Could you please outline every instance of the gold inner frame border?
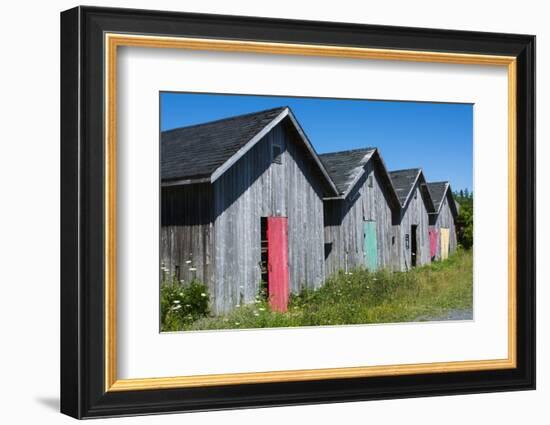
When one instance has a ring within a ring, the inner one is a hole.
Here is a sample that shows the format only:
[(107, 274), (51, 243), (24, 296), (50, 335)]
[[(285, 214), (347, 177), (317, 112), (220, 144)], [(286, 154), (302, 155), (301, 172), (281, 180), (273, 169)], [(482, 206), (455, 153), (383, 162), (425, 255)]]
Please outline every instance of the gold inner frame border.
[[(104, 188), (105, 212), (105, 271), (104, 278), (105, 300), (105, 368), (104, 372), (105, 391), (127, 391), (279, 382), (404, 375), (427, 373), (441, 373), (509, 369), (517, 367), (516, 339), (517, 326), (516, 315), (517, 256), (516, 161), (517, 150), (516, 105), (516, 89), (517, 85), (516, 58), (512, 56), (505, 56), (367, 48), (301, 44), (155, 36), (106, 33), (104, 37), (105, 57), (104, 69), (105, 121), (104, 137), (105, 157), (105, 184)], [(117, 379), (116, 270), (117, 261), (116, 242), (116, 182), (117, 52), (120, 46), (257, 53), (266, 54), (294, 55), (416, 62), (505, 66), (508, 73), (508, 357), (503, 359), (350, 367), (185, 376)]]

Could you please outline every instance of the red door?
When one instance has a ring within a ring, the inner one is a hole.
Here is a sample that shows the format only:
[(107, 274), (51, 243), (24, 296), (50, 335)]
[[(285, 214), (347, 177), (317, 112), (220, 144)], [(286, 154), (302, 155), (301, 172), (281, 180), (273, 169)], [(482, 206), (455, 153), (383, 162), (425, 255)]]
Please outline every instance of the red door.
[(288, 307), (289, 289), (288, 250), (288, 219), (285, 217), (267, 217), (267, 224), (268, 258), (268, 293), (270, 306), (273, 311), (282, 312), (286, 312)]

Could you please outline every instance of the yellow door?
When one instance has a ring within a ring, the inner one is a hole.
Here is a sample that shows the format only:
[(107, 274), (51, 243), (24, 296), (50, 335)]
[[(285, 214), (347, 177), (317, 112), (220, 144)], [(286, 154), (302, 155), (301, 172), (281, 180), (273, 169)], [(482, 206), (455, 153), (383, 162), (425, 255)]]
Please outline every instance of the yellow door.
[(442, 228), (440, 229), (441, 241), (441, 259), (444, 260), (448, 258), (449, 250), (449, 229), (447, 228)]

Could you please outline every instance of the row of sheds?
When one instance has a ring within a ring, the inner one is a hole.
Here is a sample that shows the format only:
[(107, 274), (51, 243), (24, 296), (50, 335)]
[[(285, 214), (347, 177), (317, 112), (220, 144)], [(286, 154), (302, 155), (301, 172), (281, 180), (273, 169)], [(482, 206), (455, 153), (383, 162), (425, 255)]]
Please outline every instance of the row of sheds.
[(421, 169), (388, 171), (377, 147), (322, 154), (317, 153), (290, 109), (282, 107), (197, 125), (161, 132), (161, 230), (160, 255), (163, 270), (185, 283), (197, 278), (208, 286), (214, 312), (219, 314), (256, 299), (263, 281), (267, 281), (270, 288), (283, 288), (283, 298), (307, 288), (316, 289), (332, 274), (362, 267), (372, 270), (383, 268), (401, 272), (445, 257), (457, 247), (455, 224), (458, 209), (448, 182), (428, 183)]

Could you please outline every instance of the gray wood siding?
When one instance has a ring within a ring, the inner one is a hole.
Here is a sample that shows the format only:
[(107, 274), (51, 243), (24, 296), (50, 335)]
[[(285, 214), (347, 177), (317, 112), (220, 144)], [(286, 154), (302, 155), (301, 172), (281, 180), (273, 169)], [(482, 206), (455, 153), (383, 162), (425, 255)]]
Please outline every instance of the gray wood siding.
[[(398, 227), (392, 225), (392, 212), (386, 190), (381, 182), (379, 169), (371, 159), (365, 166), (365, 173), (345, 200), (326, 200), (324, 209), (325, 221), (326, 267), (327, 275), (331, 275), (341, 270), (346, 271), (365, 266), (364, 251), (364, 220), (376, 221), (377, 237), (378, 267), (394, 269), (399, 264), (394, 261), (397, 254), (397, 245)], [(372, 187), (369, 187), (369, 176), (373, 176)]]
[[(411, 225), (417, 225), (417, 266), (427, 264), (431, 262), (430, 254), (429, 233), (429, 221), (428, 212), (422, 197), (418, 180), (413, 189), (413, 193), (410, 197), (401, 214), (401, 218), (399, 226), (400, 232), (398, 258), (400, 271), (406, 271), (411, 269), (411, 248), (412, 244), (411, 229)], [(406, 246), (406, 235), (409, 234), (409, 247)]]
[[(430, 224), (437, 229), (446, 228), (450, 229), (449, 244), (449, 254), (455, 251), (457, 247), (457, 239), (455, 221), (450, 207), (449, 202), (451, 202), (451, 192), (447, 191), (446, 195), (443, 200), (439, 214), (433, 215), (436, 219), (432, 219)], [(436, 259), (439, 260), (441, 259), (441, 246), (439, 242), (438, 249), (436, 253)]]
[(161, 193), (160, 261), (167, 268), (169, 274), (176, 273), (177, 277), (187, 283), (196, 278), (209, 285), (209, 289), (213, 289), (211, 278), (213, 263), (211, 238), (212, 234), (212, 193), (210, 184), (197, 184), (174, 187), (163, 187)]
[[(296, 135), (282, 122), (271, 131), (217, 180), (213, 183), (214, 225), (213, 249), (215, 259), (213, 308), (216, 313), (227, 312), (239, 304), (253, 302), (258, 293), (261, 276), (260, 261), (261, 217), (282, 216), (288, 217), (288, 229), (290, 288), (293, 293), (305, 288), (318, 288), (325, 279), (323, 255), (323, 214), (322, 191), (314, 166), (299, 143), (293, 140)], [(272, 163), (272, 149), (274, 142), (282, 147), (282, 164)]]

